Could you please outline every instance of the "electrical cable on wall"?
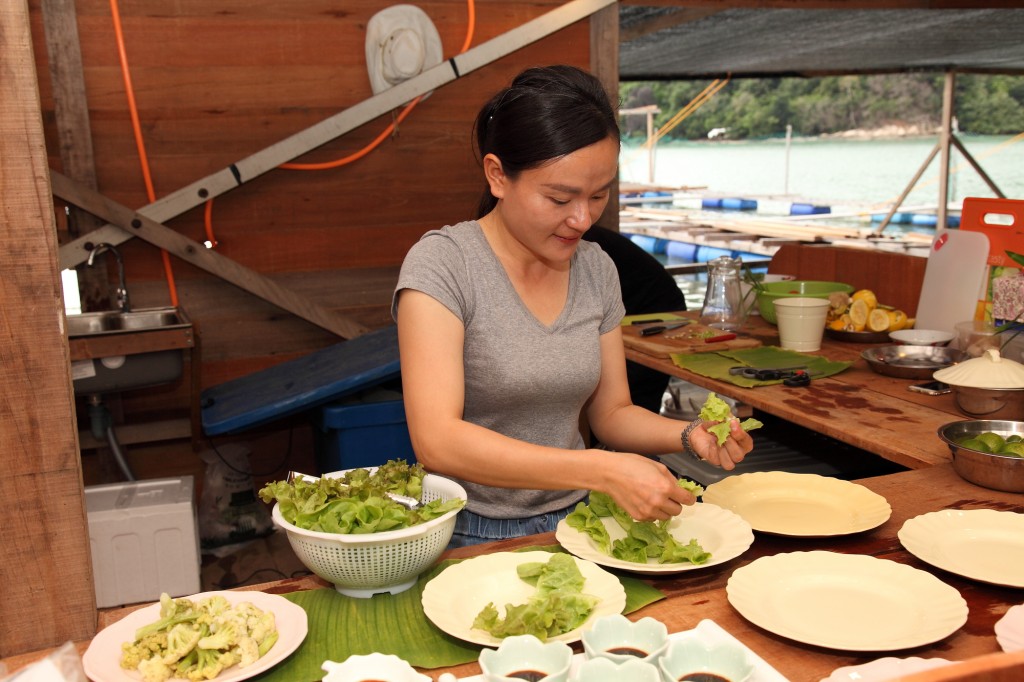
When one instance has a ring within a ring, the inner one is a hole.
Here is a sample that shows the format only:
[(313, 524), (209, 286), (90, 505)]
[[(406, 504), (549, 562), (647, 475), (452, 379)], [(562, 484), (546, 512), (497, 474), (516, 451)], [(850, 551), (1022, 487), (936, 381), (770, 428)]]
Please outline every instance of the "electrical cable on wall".
[[(298, 163), (292, 162), (280, 164), (279, 168), (287, 170), (316, 171), (333, 169), (352, 163), (364, 157), (382, 144), (406, 118), (425, 96), (418, 96), (407, 104), (388, 126), (372, 141), (364, 148), (346, 156), (331, 161), (315, 163)], [(465, 53), (471, 46), (475, 31), (475, 0), (467, 0), (467, 33), (463, 44), (458, 53)], [(205, 204), (204, 221), (208, 247), (213, 248), (217, 245), (212, 222), (212, 210), (214, 198), (210, 198)]]
[[(132, 84), (121, 23), (119, 8), (117, 0), (110, 0), (113, 24), (122, 75), (125, 86), (132, 126), (149, 203), (155, 203), (156, 197), (151, 174)], [(172, 306), (178, 307), (178, 298), (172, 265), (169, 253), (162, 249), (161, 254)]]

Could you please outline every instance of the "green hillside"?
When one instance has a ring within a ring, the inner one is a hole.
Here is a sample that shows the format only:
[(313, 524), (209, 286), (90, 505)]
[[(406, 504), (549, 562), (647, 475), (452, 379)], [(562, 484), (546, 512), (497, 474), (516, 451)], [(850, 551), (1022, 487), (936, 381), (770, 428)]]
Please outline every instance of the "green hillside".
[[(668, 133), (668, 139), (707, 139), (709, 130), (726, 127), (730, 139), (761, 138), (785, 135), (786, 125), (792, 125), (793, 135), (811, 136), (857, 129), (872, 129), (895, 124), (931, 130), (940, 125), (942, 108), (943, 74), (922, 74), (862, 75), (812, 78), (735, 79), (731, 81)], [(956, 80), (955, 115), (959, 132), (969, 134), (1016, 134), (1024, 131), (1024, 76), (958, 74)], [(662, 110), (655, 120), (655, 127), (662, 127), (706, 89), (712, 81), (673, 81), (669, 82), (628, 82), (620, 85), (620, 99), (623, 109), (655, 104)], [(643, 138), (647, 135), (644, 116), (630, 116), (622, 121), (626, 136)]]

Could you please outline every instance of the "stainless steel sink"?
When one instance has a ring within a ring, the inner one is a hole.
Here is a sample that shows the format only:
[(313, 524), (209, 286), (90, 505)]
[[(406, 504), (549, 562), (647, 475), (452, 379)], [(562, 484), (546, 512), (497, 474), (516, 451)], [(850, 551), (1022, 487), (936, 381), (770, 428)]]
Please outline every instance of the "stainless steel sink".
[(185, 348), (193, 347), (192, 323), (182, 309), (174, 307), (165, 307), (124, 311), (100, 311), (67, 316), (67, 330), (71, 349), (73, 386), (77, 395), (92, 395), (137, 389), (173, 382), (182, 375)]
[(128, 312), (116, 311), (93, 312), (67, 316), (67, 328), (69, 338), (113, 334), (120, 334), (156, 330), (182, 329), (193, 325), (182, 309), (173, 307), (142, 309)]

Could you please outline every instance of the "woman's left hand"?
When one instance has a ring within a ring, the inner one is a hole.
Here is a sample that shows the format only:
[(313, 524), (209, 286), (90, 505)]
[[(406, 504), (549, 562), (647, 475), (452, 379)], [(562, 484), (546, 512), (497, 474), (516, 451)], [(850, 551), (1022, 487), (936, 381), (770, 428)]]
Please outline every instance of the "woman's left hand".
[(690, 447), (703, 459), (726, 470), (731, 470), (753, 449), (753, 441), (750, 435), (740, 427), (739, 419), (733, 418), (730, 423), (730, 434), (726, 441), (719, 447), (716, 435), (707, 431), (707, 427), (712, 425), (716, 422), (703, 423), (692, 431), (689, 437)]

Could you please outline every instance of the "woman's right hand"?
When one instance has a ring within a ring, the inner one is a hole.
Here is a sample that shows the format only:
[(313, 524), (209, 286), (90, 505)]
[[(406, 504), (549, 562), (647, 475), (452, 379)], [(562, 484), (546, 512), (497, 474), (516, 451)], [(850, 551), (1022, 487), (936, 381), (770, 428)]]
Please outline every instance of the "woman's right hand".
[(604, 492), (611, 496), (631, 517), (639, 521), (665, 520), (680, 514), (683, 505), (692, 505), (697, 501), (693, 494), (678, 485), (676, 476), (664, 465), (656, 460), (635, 454), (604, 451), (598, 451), (608, 458), (606, 469), (608, 483)]

